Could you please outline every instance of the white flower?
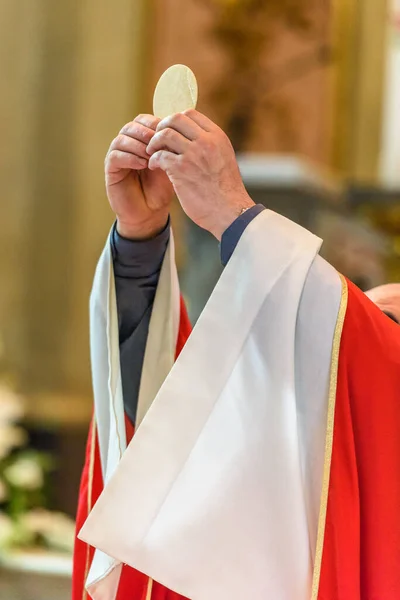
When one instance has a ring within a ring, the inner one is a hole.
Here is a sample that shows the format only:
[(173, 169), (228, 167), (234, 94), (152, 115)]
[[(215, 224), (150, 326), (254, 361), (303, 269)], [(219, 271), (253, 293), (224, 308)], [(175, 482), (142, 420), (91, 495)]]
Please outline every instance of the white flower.
[(8, 427), (0, 429), (0, 435), (2, 436), (2, 440), (6, 439), (8, 444), (12, 447), (17, 447), (25, 445), (28, 441), (28, 437), (27, 433), (23, 428), (15, 426), (8, 426)]
[(14, 525), (11, 519), (2, 512), (0, 510), (0, 549), (3, 549), (11, 545), (13, 539), (14, 533)]
[(0, 459), (8, 455), (12, 449), (21, 446), (25, 445), (28, 440), (28, 436), (24, 429), (12, 425), (0, 426)]
[(24, 412), (23, 404), (21, 398), (5, 385), (0, 383), (0, 423), (8, 423), (13, 422), (19, 420), (23, 416)]
[(8, 495), (8, 490), (6, 485), (2, 479), (0, 477), (0, 503), (4, 502), (7, 499)]
[(35, 534), (40, 534), (49, 527), (51, 517), (49, 511), (42, 509), (34, 509), (21, 516), (20, 521), (24, 528)]
[(21, 523), (24, 528), (32, 534), (41, 536), (47, 543), (50, 546), (57, 549), (72, 552), (74, 544), (75, 534), (75, 522), (67, 516), (62, 513), (55, 512), (51, 512), (41, 509), (37, 509), (29, 512), (21, 517)]
[(4, 476), (9, 483), (16, 487), (23, 488), (29, 490), (33, 490), (41, 488), (44, 482), (43, 471), (39, 463), (31, 457), (25, 457), (18, 459), (4, 471)]

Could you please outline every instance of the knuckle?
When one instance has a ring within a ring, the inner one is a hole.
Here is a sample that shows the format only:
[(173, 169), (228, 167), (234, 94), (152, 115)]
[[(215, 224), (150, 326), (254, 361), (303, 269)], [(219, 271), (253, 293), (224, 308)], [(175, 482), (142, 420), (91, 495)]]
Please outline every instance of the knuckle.
[(177, 126), (183, 121), (183, 114), (181, 113), (176, 113), (168, 117), (168, 125)]
[(124, 146), (125, 141), (125, 137), (123, 134), (119, 134), (114, 140), (112, 144), (113, 149)]
[(159, 123), (157, 127), (157, 132), (162, 131), (171, 125), (171, 120), (172, 116), (170, 115), (161, 120)]
[(174, 130), (170, 128), (165, 128), (167, 129), (164, 129), (162, 133), (163, 133), (163, 138), (169, 140), (173, 138), (175, 134), (175, 132)]
[(149, 164), (151, 164), (151, 166), (156, 167), (160, 165), (161, 155), (162, 154), (158, 151), (159, 152), (154, 153), (150, 158)]
[(194, 116), (196, 112), (195, 109), (191, 108), (184, 110), (182, 114), (190, 118)]
[(157, 138), (160, 142), (165, 142), (169, 140), (173, 137), (173, 130), (169, 128), (165, 128), (156, 134)]
[(152, 138), (152, 136), (150, 132), (144, 127), (140, 125), (136, 125), (134, 132), (136, 136), (146, 143), (148, 143)]
[(181, 172), (186, 172), (188, 169), (190, 165), (190, 160), (187, 156), (183, 155), (179, 155), (176, 160), (177, 164), (177, 166)]
[(157, 118), (152, 115), (146, 114), (139, 114), (134, 120), (134, 124), (139, 123), (139, 126), (144, 126), (150, 128), (154, 128), (155, 123), (157, 122)]
[(129, 132), (132, 128), (133, 124), (132, 120), (131, 122), (126, 123), (121, 129), (119, 133), (120, 134), (125, 134), (129, 133)]
[(112, 167), (114, 165), (118, 155), (117, 156), (117, 152), (115, 150), (111, 150), (106, 157), (106, 164), (108, 167)]

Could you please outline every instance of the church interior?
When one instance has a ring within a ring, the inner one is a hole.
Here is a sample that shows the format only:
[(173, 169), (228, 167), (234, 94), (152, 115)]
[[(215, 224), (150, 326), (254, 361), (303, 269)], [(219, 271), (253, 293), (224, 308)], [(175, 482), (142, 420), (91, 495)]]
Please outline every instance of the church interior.
[[(225, 130), (233, 144), (246, 188), (253, 200), (296, 221), (324, 239), (322, 256), (363, 290), (388, 282), (400, 282), (400, 0), (58, 0), (0, 0), (1, 122), (0, 285), (0, 598), (6, 600), (68, 600), (70, 593), (74, 519), (89, 422), (93, 411), (89, 349), (88, 301), (96, 263), (114, 219), (104, 188), (104, 158), (109, 144), (123, 125), (139, 113), (151, 113), (154, 87), (164, 70), (178, 62), (189, 66), (197, 76), (199, 91), (198, 109)], [(181, 285), (191, 319), (195, 323), (221, 272), (217, 240), (187, 220), (176, 200), (172, 213)]]

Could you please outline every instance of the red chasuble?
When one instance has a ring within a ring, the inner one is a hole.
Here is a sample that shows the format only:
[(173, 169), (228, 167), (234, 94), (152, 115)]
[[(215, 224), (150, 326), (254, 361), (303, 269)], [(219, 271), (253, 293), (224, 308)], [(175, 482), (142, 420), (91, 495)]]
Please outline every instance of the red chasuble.
[[(103, 490), (103, 484), (98, 441), (95, 422), (93, 418), (90, 428), (87, 445), (85, 461), (81, 481), (78, 504), (76, 531), (78, 533), (95, 503)], [(131, 567), (124, 565), (122, 572), (116, 600), (180, 600), (184, 597), (169, 590)], [(77, 538), (75, 544), (73, 562), (72, 600), (89, 600), (90, 597), (85, 589), (85, 584), (95, 549)], [(191, 326), (183, 300), (181, 300), (180, 321), (177, 342), (176, 357), (180, 353), (191, 331)], [(127, 443), (133, 438), (134, 428), (126, 416)]]
[(329, 412), (325, 470), (316, 560), (314, 571), (314, 598), (321, 600), (396, 600), (400, 598), (400, 327), (380, 311), (352, 284), (348, 282), (348, 303), (342, 303), (343, 332), (337, 337), (333, 360), (338, 362), (336, 395), (331, 393)]
[[(345, 282), (332, 355), (332, 377), (329, 403), (325, 466), (316, 556), (314, 570), (312, 600), (398, 600), (400, 596), (400, 328), (368, 300), (366, 296), (351, 283)], [(148, 578), (129, 567), (124, 567), (117, 600), (176, 600), (183, 597), (154, 582), (151, 592)], [(94, 461), (94, 476), (91, 491), (94, 502), (102, 489), (97, 447), (93, 458), (90, 438), (81, 488), (77, 531), (84, 522), (89, 510), (88, 498), (90, 465)], [(73, 600), (82, 600), (84, 575), (90, 561), (91, 551), (86, 544), (78, 540), (76, 545)], [(180, 348), (189, 330), (185, 318), (180, 333)]]
[[(121, 563), (127, 563), (191, 600), (400, 600), (400, 327), (381, 312), (364, 294), (316, 256), (320, 244), (310, 233), (266, 210), (249, 225), (178, 360), (170, 372), (157, 397), (80, 532), (81, 537)], [(120, 591), (126, 580), (130, 595), (117, 597), (123, 600), (158, 600), (177, 597), (134, 571), (125, 571)], [(85, 567), (91, 563), (84, 544), (77, 542), (74, 600), (81, 600)], [(99, 455), (90, 451), (82, 488), (78, 530), (88, 514), (88, 473), (93, 462), (99, 474)], [(97, 600), (114, 600), (114, 586), (107, 572), (97, 589)], [(89, 495), (93, 503), (102, 487), (95, 477)], [(308, 494), (319, 474), (314, 511)], [(308, 444), (321, 435), (321, 444)]]

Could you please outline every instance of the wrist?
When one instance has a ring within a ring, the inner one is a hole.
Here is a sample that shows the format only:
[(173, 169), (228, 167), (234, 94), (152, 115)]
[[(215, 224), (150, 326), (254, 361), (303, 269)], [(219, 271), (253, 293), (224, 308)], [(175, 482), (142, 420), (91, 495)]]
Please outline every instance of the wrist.
[(145, 220), (138, 223), (133, 223), (123, 220), (118, 217), (116, 227), (118, 234), (123, 238), (135, 241), (144, 241), (155, 237), (161, 233), (166, 227), (168, 220), (168, 213), (157, 218)]
[(214, 222), (210, 227), (209, 230), (220, 242), (224, 233), (241, 214), (256, 205), (250, 197), (246, 195), (225, 207), (224, 210), (218, 213)]

